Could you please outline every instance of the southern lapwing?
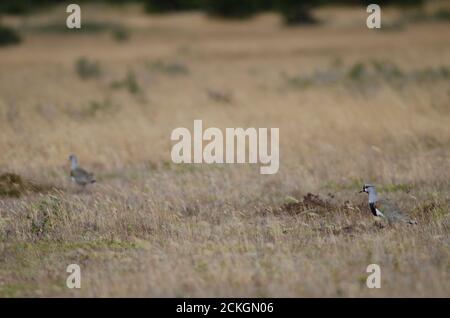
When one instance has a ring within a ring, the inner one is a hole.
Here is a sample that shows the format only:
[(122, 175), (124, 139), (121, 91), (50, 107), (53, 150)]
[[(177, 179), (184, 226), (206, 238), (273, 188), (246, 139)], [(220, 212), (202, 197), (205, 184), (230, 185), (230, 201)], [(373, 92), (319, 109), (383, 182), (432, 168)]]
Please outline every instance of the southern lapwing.
[(375, 186), (371, 184), (364, 184), (362, 190), (358, 192), (360, 193), (364, 192), (369, 194), (369, 206), (371, 213), (375, 216), (380, 217), (386, 219), (390, 223), (402, 222), (412, 224), (417, 224), (417, 221), (410, 219), (406, 214), (402, 212), (394, 202), (384, 199), (380, 199), (378, 198)]
[(68, 156), (71, 163), (71, 170), (70, 175), (73, 181), (75, 182), (79, 185), (83, 186), (83, 187), (89, 184), (95, 183), (96, 181), (93, 174), (88, 172), (82, 168), (78, 166), (78, 161), (76, 156), (72, 154), (72, 155)]

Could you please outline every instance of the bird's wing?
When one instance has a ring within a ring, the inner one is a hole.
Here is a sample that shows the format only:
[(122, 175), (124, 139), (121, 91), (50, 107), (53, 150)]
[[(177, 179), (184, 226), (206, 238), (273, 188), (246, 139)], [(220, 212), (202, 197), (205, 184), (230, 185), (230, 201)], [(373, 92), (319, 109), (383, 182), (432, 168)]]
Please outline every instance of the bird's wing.
[(77, 181), (85, 183), (89, 183), (94, 181), (94, 176), (93, 174), (88, 172), (82, 168), (81, 167), (77, 167), (77, 168), (71, 171), (71, 176), (75, 178)]
[(389, 221), (393, 221), (394, 222), (399, 221), (408, 222), (409, 218), (403, 213), (395, 202), (386, 199), (382, 199), (376, 202), (376, 207)]

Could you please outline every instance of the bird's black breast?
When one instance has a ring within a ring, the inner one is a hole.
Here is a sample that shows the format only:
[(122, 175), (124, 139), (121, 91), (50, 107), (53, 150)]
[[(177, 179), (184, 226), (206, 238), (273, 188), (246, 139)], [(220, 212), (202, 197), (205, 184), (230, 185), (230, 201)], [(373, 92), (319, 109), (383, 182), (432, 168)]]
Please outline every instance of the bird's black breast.
[(369, 206), (371, 211), (374, 216), (377, 216), (377, 213), (375, 203), (369, 203)]

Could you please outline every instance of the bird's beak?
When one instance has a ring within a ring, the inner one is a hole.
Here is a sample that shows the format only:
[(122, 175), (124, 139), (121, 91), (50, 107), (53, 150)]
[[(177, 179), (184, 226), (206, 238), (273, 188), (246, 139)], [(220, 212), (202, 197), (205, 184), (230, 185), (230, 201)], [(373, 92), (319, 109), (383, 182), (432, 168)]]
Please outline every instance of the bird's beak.
[(363, 193), (364, 191), (365, 190), (361, 190), (357, 193)]

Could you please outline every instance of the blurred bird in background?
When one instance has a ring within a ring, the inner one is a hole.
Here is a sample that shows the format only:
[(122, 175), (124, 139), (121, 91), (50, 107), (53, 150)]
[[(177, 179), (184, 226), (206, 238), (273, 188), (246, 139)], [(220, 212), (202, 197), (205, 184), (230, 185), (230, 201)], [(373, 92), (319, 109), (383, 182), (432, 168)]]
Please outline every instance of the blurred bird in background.
[(91, 184), (96, 182), (95, 178), (93, 174), (88, 172), (79, 166), (78, 165), (78, 160), (76, 156), (76, 155), (71, 154), (73, 155), (68, 156), (71, 163), (71, 170), (70, 175), (72, 180), (79, 185), (83, 186), (84, 188), (87, 184)]

